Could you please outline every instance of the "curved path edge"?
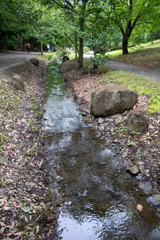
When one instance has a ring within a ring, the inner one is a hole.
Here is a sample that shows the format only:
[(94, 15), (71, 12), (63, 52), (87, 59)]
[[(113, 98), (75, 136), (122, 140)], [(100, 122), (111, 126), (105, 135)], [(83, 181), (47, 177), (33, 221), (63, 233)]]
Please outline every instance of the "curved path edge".
[[(131, 65), (117, 62), (113, 61), (108, 61), (107, 63), (106, 61), (106, 66), (110, 67), (114, 69), (117, 69), (131, 73), (135, 75), (145, 77), (152, 81), (155, 81), (160, 82), (160, 70), (156, 69), (153, 70), (151, 69), (144, 68)], [(87, 54), (86, 55), (85, 53), (84, 58), (90, 59), (88, 58), (93, 57), (93, 54), (89, 53)]]

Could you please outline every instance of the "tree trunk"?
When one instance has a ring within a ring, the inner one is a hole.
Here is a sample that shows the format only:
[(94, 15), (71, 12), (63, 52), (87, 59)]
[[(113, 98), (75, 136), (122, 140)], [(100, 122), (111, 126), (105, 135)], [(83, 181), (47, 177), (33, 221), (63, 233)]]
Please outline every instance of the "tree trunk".
[(79, 38), (79, 68), (82, 68), (83, 66), (83, 38)]
[(23, 53), (25, 50), (25, 40), (23, 36)]
[[(80, 36), (79, 39), (79, 68), (82, 68), (83, 66), (83, 36)], [(84, 20), (85, 22), (84, 18), (85, 17), (81, 17), (80, 20), (80, 29), (83, 35), (84, 29)], [(83, 16), (85, 15), (85, 6), (83, 6), (83, 12), (82, 10)]]
[(123, 35), (122, 46), (122, 50), (123, 54), (128, 54), (128, 37), (124, 36)]
[(78, 56), (78, 50), (77, 37), (77, 32), (75, 32), (75, 56), (76, 60)]
[(150, 32), (151, 44), (153, 44), (153, 32), (152, 31)]
[(40, 43), (41, 55), (43, 55), (43, 45), (41, 41)]

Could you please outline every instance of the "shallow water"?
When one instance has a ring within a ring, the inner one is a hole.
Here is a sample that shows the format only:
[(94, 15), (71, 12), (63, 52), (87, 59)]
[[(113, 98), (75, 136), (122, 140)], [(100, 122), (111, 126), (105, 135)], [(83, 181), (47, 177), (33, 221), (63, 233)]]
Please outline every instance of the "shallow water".
[[(150, 208), (144, 197), (142, 192), (137, 186), (130, 176), (125, 171), (119, 157), (111, 150), (112, 146), (108, 149), (105, 142), (97, 138), (92, 126), (86, 125), (83, 121), (77, 106), (74, 101), (63, 80), (59, 74), (55, 63), (47, 69), (46, 80), (46, 88), (45, 99), (46, 101), (44, 118), (45, 120), (45, 128), (48, 133), (48, 152), (51, 162), (51, 174), (52, 168), (56, 169), (57, 189), (60, 199), (57, 237), (53, 239), (73, 240), (120, 239), (148, 239), (160, 239), (160, 220)], [(143, 205), (143, 210), (141, 213), (136, 210), (137, 204)]]

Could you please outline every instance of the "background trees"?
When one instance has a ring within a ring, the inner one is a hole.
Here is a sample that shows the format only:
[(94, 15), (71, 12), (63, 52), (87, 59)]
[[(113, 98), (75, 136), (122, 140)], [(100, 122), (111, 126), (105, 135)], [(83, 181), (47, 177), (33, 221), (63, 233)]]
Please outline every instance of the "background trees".
[(136, 44), (148, 40), (154, 41), (153, 40), (160, 37), (160, 33), (159, 29), (160, 25), (160, 7), (159, 0), (140, 0), (138, 1), (132, 0), (53, 0), (1, 0), (0, 5), (0, 49), (18, 49), (20, 46), (24, 51), (26, 41), (30, 41), (32, 48), (40, 49), (40, 42), (41, 44), (41, 52), (43, 49), (42, 45), (46, 46), (48, 44), (60, 47), (65, 47), (65, 46), (74, 48), (77, 56), (77, 51), (79, 54), (79, 67), (83, 67), (83, 46), (87, 46), (94, 51), (95, 57), (98, 53), (103, 54), (114, 48), (119, 48), (121, 43), (123, 54), (128, 54), (128, 43)]

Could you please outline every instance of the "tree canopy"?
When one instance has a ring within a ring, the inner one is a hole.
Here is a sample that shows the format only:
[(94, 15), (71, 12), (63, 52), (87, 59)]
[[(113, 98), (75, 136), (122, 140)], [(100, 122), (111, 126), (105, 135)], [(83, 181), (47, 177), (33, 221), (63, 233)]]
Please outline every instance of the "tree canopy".
[(92, 50), (94, 50), (95, 55), (98, 53), (102, 54), (114, 47), (120, 47), (120, 41), (123, 54), (128, 54), (128, 45), (132, 40), (132, 44), (139, 42), (144, 42), (150, 38), (152, 40), (159, 37), (160, 16), (160, 5), (159, 0), (141, 0), (137, 1), (133, 0), (1, 0), (0, 5), (0, 48), (5, 49), (9, 48), (16, 49), (21, 45), (24, 50), (24, 45), (26, 41), (31, 41), (32, 48), (33, 47), (40, 43), (45, 45), (49, 44), (60, 47), (65, 47), (65, 46), (74, 48), (77, 56), (77, 51), (79, 54), (79, 67), (83, 67), (83, 46), (87, 46)]

